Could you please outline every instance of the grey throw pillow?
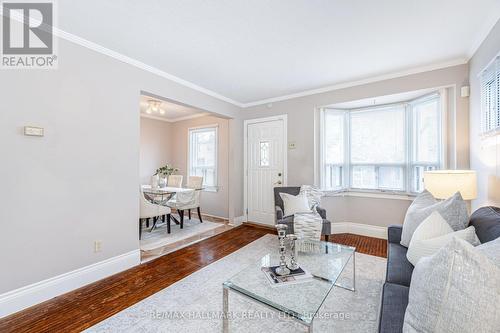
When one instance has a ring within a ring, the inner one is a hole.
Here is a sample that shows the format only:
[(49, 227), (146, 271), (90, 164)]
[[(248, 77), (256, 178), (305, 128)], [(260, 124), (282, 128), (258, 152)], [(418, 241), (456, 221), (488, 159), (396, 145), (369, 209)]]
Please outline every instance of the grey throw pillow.
[(403, 332), (430, 332), (451, 333), (464, 332), (479, 333), (499, 332), (500, 325), (500, 269), (495, 265), (483, 254), (465, 241), (460, 239), (454, 238), (451, 242), (434, 255), (420, 260), (414, 270), (411, 281), (409, 293), (409, 300), (404, 319)]
[(484, 243), (476, 247), (476, 249), (477, 249), (487, 256), (496, 266), (500, 268), (500, 238), (497, 238), (497, 239)]
[(425, 190), (417, 196), (408, 209), (404, 220), (400, 244), (408, 248), (412, 236), (417, 227), (433, 212), (436, 211), (442, 216), (454, 231), (462, 230), (468, 225), (468, 216), (467, 207), (459, 192), (456, 193), (451, 197), (443, 201), (438, 201), (433, 197), (431, 193)]

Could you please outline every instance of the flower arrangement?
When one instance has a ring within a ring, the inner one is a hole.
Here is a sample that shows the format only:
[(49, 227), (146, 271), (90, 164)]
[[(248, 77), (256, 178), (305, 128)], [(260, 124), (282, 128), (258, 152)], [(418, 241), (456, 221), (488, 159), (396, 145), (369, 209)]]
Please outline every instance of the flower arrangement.
[(179, 169), (172, 166), (168, 164), (157, 169), (155, 175), (165, 178), (173, 174), (179, 170)]

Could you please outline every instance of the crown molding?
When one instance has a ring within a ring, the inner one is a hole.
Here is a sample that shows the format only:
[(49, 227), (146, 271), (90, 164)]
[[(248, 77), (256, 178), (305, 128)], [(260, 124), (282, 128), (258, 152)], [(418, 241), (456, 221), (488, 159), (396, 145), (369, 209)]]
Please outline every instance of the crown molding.
[(450, 61), (412, 68), (407, 70), (380, 75), (359, 80), (350, 81), (295, 93), (244, 103), (232, 99), (188, 81), (120, 53), (70, 33), (58, 28), (54, 28), (54, 34), (59, 37), (79, 45), (141, 69), (207, 95), (213, 97), (241, 108), (247, 108), (255, 106), (323, 93), (332, 91), (376, 82), (440, 69), (459, 65), (466, 64), (487, 36), (496, 22), (497, 21), (486, 25), (482, 32), (478, 36), (478, 38), (471, 48), (466, 57), (457, 58)]
[(140, 116), (144, 118), (145, 118), (162, 121), (170, 123), (173, 123), (181, 121), (186, 120), (197, 118), (210, 115), (209, 113), (199, 113), (187, 116), (176, 118), (168, 118), (147, 114), (145, 114), (141, 112)]
[(89, 49), (108, 56), (115, 59), (164, 78), (184, 86), (220, 100), (242, 108), (242, 103), (236, 101), (208, 89), (204, 88), (189, 81), (185, 80), (154, 67), (120, 53), (107, 48), (103, 46), (80, 37), (67, 32), (61, 29), (54, 27), (54, 34), (59, 37), (76, 44)]
[(302, 97), (318, 94), (351, 87), (397, 78), (421, 73), (465, 64), (469, 61), (465, 58), (459, 58), (450, 61), (423, 66), (397, 72), (381, 75), (359, 80), (346, 82), (306, 91), (301, 92), (257, 101), (243, 104), (242, 108), (247, 108), (264, 104), (266, 104)]

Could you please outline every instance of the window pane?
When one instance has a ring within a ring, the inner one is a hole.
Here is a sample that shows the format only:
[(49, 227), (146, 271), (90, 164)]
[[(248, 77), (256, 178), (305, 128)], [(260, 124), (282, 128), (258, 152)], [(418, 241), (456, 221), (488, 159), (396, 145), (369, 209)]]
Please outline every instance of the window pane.
[(344, 113), (340, 112), (332, 111), (325, 111), (324, 138), (324, 145), (325, 163), (330, 164), (342, 164), (344, 161)]
[(415, 166), (413, 172), (413, 182), (412, 191), (416, 193), (421, 193), (424, 189), (423, 176), (425, 171), (437, 170), (439, 168), (436, 166)]
[(189, 136), (190, 140), (189, 147), (190, 147), (189, 158), (190, 163), (189, 168), (189, 176), (202, 176), (204, 185), (207, 186), (216, 186), (216, 132), (216, 128), (204, 128), (202, 129), (192, 129)]
[(324, 185), (323, 183), (324, 188), (329, 189), (337, 189), (342, 187), (343, 185), (343, 167), (341, 166), (330, 164), (325, 164), (324, 177)]
[(262, 141), (264, 142), (260, 142), (260, 166), (269, 166), (270, 164), (270, 159), (269, 161), (270, 155), (269, 157), (270, 149), (270, 143), (267, 141)]
[(376, 164), (383, 163), (405, 163), (405, 111), (403, 107), (394, 107), (385, 109), (364, 111), (351, 113), (351, 163), (372, 163)]
[(414, 154), (414, 159), (420, 163), (438, 163), (439, 159), (440, 127), (439, 100), (440, 99), (436, 98), (429, 101), (417, 104), (413, 106), (413, 128), (415, 145)]
[(374, 166), (352, 166), (352, 188), (369, 189), (376, 189), (376, 174)]
[(404, 190), (404, 169), (401, 167), (378, 167), (378, 175), (379, 183), (378, 187), (381, 189), (396, 190)]

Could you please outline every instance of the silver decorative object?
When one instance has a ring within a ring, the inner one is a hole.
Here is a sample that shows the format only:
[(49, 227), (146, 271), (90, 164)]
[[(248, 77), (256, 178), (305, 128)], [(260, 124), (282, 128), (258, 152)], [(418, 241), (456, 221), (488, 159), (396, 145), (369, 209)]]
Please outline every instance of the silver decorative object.
[(287, 268), (286, 261), (285, 253), (286, 249), (285, 246), (286, 230), (288, 226), (284, 224), (278, 224), (277, 223), (276, 228), (278, 232), (279, 245), (280, 261), (279, 266), (276, 270), (276, 274), (281, 275), (281, 276), (290, 274), (290, 270)]
[(299, 268), (299, 266), (296, 260), (296, 244), (297, 236), (293, 234), (288, 234), (287, 237), (290, 242), (291, 252), (291, 258), (290, 263), (287, 267), (291, 270), (295, 270)]

